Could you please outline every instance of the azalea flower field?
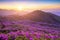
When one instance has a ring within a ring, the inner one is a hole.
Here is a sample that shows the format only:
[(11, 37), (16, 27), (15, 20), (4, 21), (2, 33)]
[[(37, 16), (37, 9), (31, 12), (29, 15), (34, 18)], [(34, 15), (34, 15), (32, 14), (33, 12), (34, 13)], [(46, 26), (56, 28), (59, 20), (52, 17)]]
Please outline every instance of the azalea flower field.
[[(4, 24), (4, 22), (2, 23), (6, 26), (4, 27), (3, 28), (1, 24), (0, 27), (0, 40), (60, 40), (60, 31), (58, 30), (56, 29), (58, 28), (51, 28), (47, 26), (42, 26), (41, 27), (42, 23), (40, 23), (41, 25), (36, 24), (38, 23), (33, 23), (29, 21), (30, 22), (26, 21), (24, 22), (20, 21), (22, 22), (5, 22)], [(46, 23), (45, 22), (45, 24), (46, 24)]]

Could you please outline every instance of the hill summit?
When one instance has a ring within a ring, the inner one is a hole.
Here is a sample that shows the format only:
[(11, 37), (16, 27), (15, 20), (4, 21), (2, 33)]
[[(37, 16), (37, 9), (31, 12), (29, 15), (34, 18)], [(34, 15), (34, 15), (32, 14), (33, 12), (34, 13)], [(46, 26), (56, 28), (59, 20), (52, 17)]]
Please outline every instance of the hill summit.
[(34, 11), (29, 13), (23, 16), (24, 19), (32, 20), (35, 21), (42, 22), (55, 23), (60, 23), (60, 17), (54, 14), (47, 12), (45, 12), (40, 10), (36, 10)]

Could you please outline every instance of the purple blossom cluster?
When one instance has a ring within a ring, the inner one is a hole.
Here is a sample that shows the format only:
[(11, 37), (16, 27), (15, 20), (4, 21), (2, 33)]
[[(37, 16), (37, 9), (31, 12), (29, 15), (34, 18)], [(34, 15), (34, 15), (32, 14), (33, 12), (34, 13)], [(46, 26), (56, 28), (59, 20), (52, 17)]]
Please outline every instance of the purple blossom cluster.
[(17, 31), (15, 32), (11, 32), (6, 34), (2, 33), (0, 33), (0, 40), (60, 40), (60, 37), (56, 34), (57, 35), (43, 33), (33, 32), (32, 33), (28, 32), (21, 31)]

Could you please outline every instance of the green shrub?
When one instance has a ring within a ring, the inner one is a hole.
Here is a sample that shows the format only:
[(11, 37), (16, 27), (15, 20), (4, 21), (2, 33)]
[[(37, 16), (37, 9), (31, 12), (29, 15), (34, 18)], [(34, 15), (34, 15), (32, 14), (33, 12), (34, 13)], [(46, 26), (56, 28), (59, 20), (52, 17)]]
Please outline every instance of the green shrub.
[(30, 40), (24, 36), (19, 36), (14, 40)]

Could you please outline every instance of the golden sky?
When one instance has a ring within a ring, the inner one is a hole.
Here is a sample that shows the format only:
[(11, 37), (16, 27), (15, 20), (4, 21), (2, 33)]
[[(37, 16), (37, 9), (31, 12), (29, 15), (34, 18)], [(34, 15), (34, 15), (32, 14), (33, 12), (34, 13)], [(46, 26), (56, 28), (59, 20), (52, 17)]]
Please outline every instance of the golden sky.
[(0, 9), (6, 9), (11, 10), (9, 9), (18, 10), (34, 10), (41, 9), (39, 10), (44, 9), (60, 9), (60, 5), (58, 4), (46, 4), (42, 3), (44, 4), (40, 4), (36, 3), (38, 4), (32, 3), (0, 3)]

